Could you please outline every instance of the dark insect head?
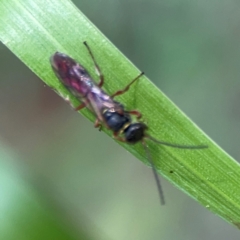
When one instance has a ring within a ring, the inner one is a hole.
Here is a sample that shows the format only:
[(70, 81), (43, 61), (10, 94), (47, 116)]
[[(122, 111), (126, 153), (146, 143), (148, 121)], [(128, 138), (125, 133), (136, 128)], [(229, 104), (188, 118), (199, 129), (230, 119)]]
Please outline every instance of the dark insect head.
[(137, 123), (131, 123), (128, 127), (124, 129), (124, 134), (126, 142), (130, 144), (134, 144), (142, 140), (145, 136), (145, 130), (147, 130), (147, 125), (144, 125), (146, 124), (139, 122), (135, 122)]

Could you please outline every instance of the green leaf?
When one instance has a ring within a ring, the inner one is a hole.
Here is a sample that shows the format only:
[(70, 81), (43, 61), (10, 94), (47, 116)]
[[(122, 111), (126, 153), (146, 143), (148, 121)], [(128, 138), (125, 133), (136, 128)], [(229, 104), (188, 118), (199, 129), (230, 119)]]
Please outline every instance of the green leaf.
[[(199, 150), (184, 150), (159, 145), (151, 141), (147, 141), (152, 158), (159, 173), (210, 210), (236, 226), (240, 226), (240, 193), (239, 189), (240, 175), (239, 164), (212, 141), (187, 117), (146, 77), (142, 77), (127, 93), (117, 99), (126, 105), (127, 109), (137, 109), (142, 112), (145, 121), (149, 127), (149, 132), (154, 138), (168, 142), (184, 145), (208, 145), (209, 149)], [(54, 75), (49, 64), (49, 57), (56, 51), (64, 52), (77, 60), (89, 70), (95, 80), (97, 80), (92, 61), (82, 41), (88, 42), (105, 77), (104, 90), (111, 93), (126, 86), (140, 71), (124, 56), (109, 41), (72, 3), (65, 0), (54, 0), (50, 1), (34, 0), (17, 1), (11, 0), (1, 0), (0, 5), (0, 16), (1, 20), (0, 31), (0, 37), (3, 43), (48, 85), (62, 96), (70, 98), (72, 104), (76, 106), (79, 102), (67, 92)], [(125, 144), (120, 144), (148, 165), (146, 154), (143, 147), (139, 144), (132, 146)], [(93, 121), (95, 116), (86, 109), (80, 112)]]

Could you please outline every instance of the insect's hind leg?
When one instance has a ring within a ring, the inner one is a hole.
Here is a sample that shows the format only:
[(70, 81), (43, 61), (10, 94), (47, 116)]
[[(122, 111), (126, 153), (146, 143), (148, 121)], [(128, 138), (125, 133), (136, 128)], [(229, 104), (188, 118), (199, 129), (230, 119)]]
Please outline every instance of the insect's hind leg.
[(89, 46), (85, 40), (84, 42), (83, 42), (87, 49), (93, 61), (98, 74), (100, 79), (100, 83), (99, 81), (98, 85), (100, 88), (103, 86), (104, 82), (104, 77), (99, 66), (98, 65), (92, 52)]
[(141, 72), (138, 76), (131, 81), (124, 89), (120, 90), (119, 90), (113, 94), (112, 93), (111, 98), (113, 98), (117, 96), (121, 95), (128, 91), (131, 85), (136, 81), (143, 75), (144, 75), (144, 72)]

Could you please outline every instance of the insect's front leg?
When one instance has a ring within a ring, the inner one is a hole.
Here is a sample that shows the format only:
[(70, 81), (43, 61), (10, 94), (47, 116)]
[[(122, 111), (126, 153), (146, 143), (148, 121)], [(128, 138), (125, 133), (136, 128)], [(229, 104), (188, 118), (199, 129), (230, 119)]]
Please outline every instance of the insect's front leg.
[(124, 142), (126, 142), (126, 139), (122, 137), (120, 137), (118, 132), (114, 132), (113, 137), (114, 138), (119, 141)]
[(139, 111), (135, 110), (130, 110), (132, 111), (124, 111), (127, 113), (133, 115), (135, 115), (138, 120), (142, 117), (142, 115)]

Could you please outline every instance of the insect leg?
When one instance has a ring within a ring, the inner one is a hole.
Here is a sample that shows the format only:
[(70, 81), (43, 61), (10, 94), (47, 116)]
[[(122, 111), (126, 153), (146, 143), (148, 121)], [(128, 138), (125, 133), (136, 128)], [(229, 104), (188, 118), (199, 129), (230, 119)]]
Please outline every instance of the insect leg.
[(80, 110), (86, 106), (85, 103), (81, 103), (78, 107), (74, 107), (71, 102), (69, 98), (70, 97), (65, 97), (61, 95), (60, 96), (64, 98), (64, 99), (75, 111), (79, 111)]
[(100, 132), (102, 129), (102, 125), (99, 119), (97, 118), (95, 121), (94, 126), (96, 129), (97, 127)]
[(100, 83), (99, 81), (98, 85), (100, 88), (103, 86), (104, 82), (104, 77), (99, 66), (98, 65), (92, 52), (86, 41), (83, 42), (87, 49), (93, 61), (98, 74), (100, 79)]
[(89, 102), (86, 98), (84, 101), (86, 102), (82, 102), (78, 107), (74, 108), (75, 111), (78, 111), (84, 108), (84, 106), (85, 108), (87, 104), (88, 106)]
[(81, 104), (73, 110), (78, 111), (80, 110), (86, 106), (85, 103), (81, 103)]
[(123, 94), (128, 91), (131, 85), (143, 75), (144, 75), (144, 72), (141, 72), (138, 76), (131, 81), (124, 89), (120, 90), (119, 90), (113, 94), (112, 93), (111, 98), (115, 98), (113, 97), (118, 96)]
[(113, 137), (117, 140), (122, 142), (126, 142), (127, 141), (123, 138), (118, 136), (119, 133), (118, 132), (114, 132)]
[(137, 119), (139, 119), (143, 116), (142, 115), (139, 111), (135, 110), (130, 110), (132, 111), (124, 111), (127, 113), (133, 115), (135, 115)]
[(95, 128), (97, 128), (101, 125), (99, 119), (96, 119), (94, 125)]

